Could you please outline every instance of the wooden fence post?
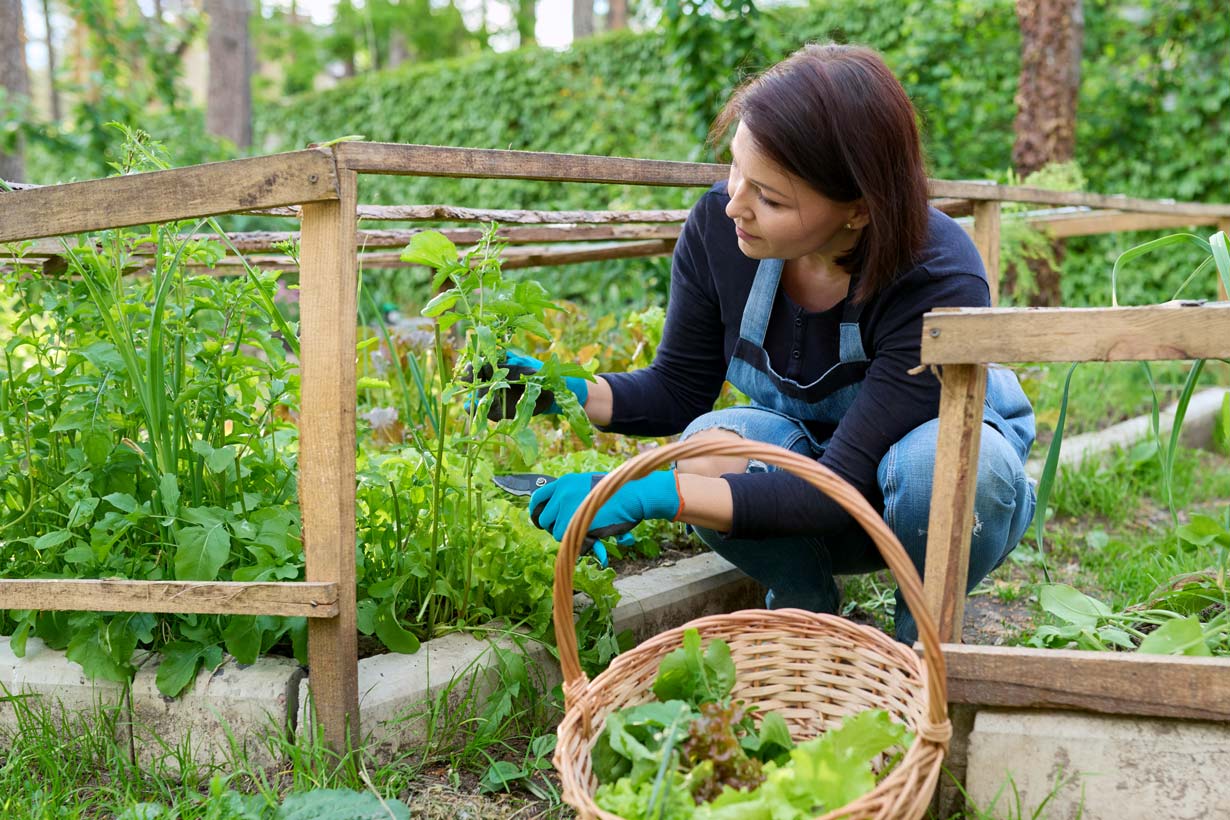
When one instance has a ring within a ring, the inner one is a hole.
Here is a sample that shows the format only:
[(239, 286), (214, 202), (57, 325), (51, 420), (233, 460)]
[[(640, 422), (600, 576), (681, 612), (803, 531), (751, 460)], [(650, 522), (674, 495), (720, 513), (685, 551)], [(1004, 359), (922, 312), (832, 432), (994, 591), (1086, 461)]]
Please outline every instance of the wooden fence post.
[(360, 736), (358, 704), (355, 566), (355, 529), (357, 273), (356, 236), (357, 181), (355, 172), (338, 168), (338, 200), (302, 205), (300, 286), (301, 394), (299, 482), (307, 581), (334, 581), (338, 588), (339, 615), (330, 619), (313, 619), (308, 626), (309, 679), (314, 707), (328, 745), (339, 753), (348, 749)]
[(942, 387), (932, 493), (929, 517), (924, 586), (924, 594), (930, 614), (937, 622), (941, 642), (960, 643), (973, 519), (973, 513), (987, 371), (984, 365), (950, 364), (942, 368)]
[(997, 200), (976, 200), (973, 207), (974, 241), (984, 264), (990, 292), (991, 306), (997, 306), (999, 302), (1000, 276), (1000, 252), (1001, 202)]

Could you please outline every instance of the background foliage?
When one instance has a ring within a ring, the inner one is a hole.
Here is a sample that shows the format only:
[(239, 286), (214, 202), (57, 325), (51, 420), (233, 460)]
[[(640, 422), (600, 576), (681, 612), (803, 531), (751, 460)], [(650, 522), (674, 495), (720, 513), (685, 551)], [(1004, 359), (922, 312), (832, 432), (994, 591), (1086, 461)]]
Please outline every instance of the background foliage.
[[(286, 150), (357, 130), (374, 140), (674, 159), (697, 158), (698, 132), (705, 126), (679, 89), (699, 87), (695, 79), (684, 80), (669, 34), (618, 32), (578, 42), (565, 53), (533, 48), (502, 54), (483, 54), (362, 77), (325, 92), (303, 95), (256, 112), (260, 150)], [(1091, 191), (1209, 201), (1228, 200), (1230, 167), (1219, 154), (1230, 141), (1230, 119), (1224, 115), (1230, 95), (1230, 21), (1212, 0), (1174, 3), (1140, 2), (1128, 7), (1110, 0), (1091, 0), (1085, 4), (1085, 43), (1076, 158)], [(881, 50), (918, 107), (932, 176), (949, 179), (1004, 178), (1010, 165), (1020, 41), (1010, 0), (959, 0), (949, 3), (837, 0), (802, 8), (763, 11), (753, 19), (755, 50), (745, 69), (761, 69), (808, 40), (831, 39), (868, 44)], [(482, 180), (438, 180), (365, 177), (363, 199), (384, 202), (446, 202), (488, 207), (687, 207), (695, 191)], [(1109, 265), (1118, 251), (1144, 240), (1140, 234), (1070, 241), (1062, 278), (1066, 303), (1106, 302)], [(1189, 269), (1171, 259), (1144, 267), (1122, 296), (1127, 303), (1167, 298)]]

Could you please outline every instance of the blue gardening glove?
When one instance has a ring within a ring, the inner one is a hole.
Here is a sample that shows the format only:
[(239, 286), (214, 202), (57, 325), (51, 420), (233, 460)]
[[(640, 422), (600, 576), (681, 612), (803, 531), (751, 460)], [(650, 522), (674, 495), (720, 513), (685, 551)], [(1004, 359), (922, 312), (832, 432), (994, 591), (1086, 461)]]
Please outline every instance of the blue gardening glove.
[[(654, 519), (675, 519), (679, 513), (681, 505), (676, 474), (674, 470), (662, 470), (625, 484), (603, 506), (590, 524), (588, 536), (598, 538), (626, 533), (643, 520)], [(564, 475), (531, 494), (529, 508), (532, 522), (561, 541), (577, 509), (593, 487), (604, 477), (606, 473), (576, 473)]]
[[(542, 362), (530, 356), (509, 350), (505, 352), (501, 365), (508, 368), (507, 378), (511, 383), (507, 389), (501, 390), (491, 404), (487, 414), (490, 421), (498, 421), (505, 418), (512, 418), (515, 414), (517, 404), (524, 393), (524, 386), (516, 383), (521, 378), (537, 372), (542, 367)], [(543, 391), (536, 400), (533, 413), (556, 415), (563, 412), (551, 391)], [(588, 397), (588, 384), (586, 380), (578, 377), (566, 377), (565, 382), (570, 391), (576, 396), (579, 403), (584, 406)], [(488, 365), (480, 370), (480, 379), (491, 379), (492, 371)]]

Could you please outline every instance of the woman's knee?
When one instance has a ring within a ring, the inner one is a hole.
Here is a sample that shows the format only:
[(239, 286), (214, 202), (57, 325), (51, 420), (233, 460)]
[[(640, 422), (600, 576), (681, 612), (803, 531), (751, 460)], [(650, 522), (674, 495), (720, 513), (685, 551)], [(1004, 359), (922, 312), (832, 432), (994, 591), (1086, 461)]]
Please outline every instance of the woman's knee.
[[(928, 523), (933, 487), (938, 420), (931, 420), (912, 431), (893, 446), (880, 464), (877, 477), (884, 497), (886, 522), (904, 539), (903, 533), (917, 533), (924, 538)], [(978, 536), (987, 525), (996, 530), (1007, 527), (1018, 518), (1017, 507), (1029, 499), (1022, 498), (1022, 487), (1028, 489), (1023, 466), (1012, 447), (1000, 433), (990, 426), (983, 425), (975, 493), (973, 535)]]
[[(744, 457), (715, 455), (713, 456), (702, 456), (679, 459), (676, 464), (676, 468), (679, 472), (712, 477), (717, 477), (730, 473), (742, 473), (747, 470), (748, 459)], [(743, 437), (734, 431), (715, 427), (700, 430), (686, 438), (693, 441), (726, 440), (740, 441)]]

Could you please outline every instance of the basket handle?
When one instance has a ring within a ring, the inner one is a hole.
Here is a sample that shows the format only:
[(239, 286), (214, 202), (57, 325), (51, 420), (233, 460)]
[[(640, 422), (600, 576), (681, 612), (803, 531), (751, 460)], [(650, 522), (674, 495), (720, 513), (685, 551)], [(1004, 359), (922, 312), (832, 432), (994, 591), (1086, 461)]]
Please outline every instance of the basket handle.
[(922, 582), (900, 542), (881, 517), (855, 488), (817, 461), (775, 445), (726, 437), (701, 437), (665, 445), (634, 456), (602, 479), (588, 494), (573, 517), (564, 536), (556, 559), (553, 592), (554, 626), (564, 681), (565, 711), (588, 682), (580, 666), (573, 612), (573, 579), (584, 536), (598, 511), (625, 483), (645, 476), (659, 467), (682, 459), (709, 456), (739, 456), (758, 459), (786, 470), (802, 478), (835, 501), (860, 524), (870, 536), (891, 571), (917, 623), (927, 674), (930, 724), (938, 728), (947, 724), (946, 674), (937, 627), (924, 602)]

